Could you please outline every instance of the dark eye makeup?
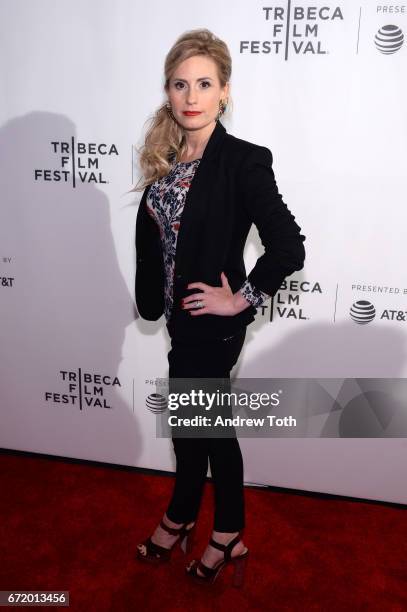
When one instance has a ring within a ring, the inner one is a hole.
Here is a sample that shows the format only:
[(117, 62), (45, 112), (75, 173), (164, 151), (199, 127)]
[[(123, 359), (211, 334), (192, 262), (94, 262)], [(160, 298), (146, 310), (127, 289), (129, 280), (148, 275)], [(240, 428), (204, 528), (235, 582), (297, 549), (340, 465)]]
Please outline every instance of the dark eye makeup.
[[(183, 85), (185, 84), (181, 81), (176, 81), (175, 80), (174, 85), (177, 89), (181, 89), (177, 86), (179, 85)], [(211, 83), (208, 81), (202, 81), (201, 84), (206, 84), (210, 86), (211, 86)], [(206, 88), (208, 87), (203, 87)]]

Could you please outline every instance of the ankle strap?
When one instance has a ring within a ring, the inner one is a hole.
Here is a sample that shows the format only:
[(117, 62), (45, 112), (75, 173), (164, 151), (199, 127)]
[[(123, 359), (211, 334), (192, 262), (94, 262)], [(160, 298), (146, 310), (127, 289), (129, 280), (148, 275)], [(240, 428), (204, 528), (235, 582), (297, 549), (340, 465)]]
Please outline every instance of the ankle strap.
[(186, 524), (178, 528), (173, 528), (166, 525), (163, 521), (163, 519), (161, 519), (160, 524), (161, 527), (166, 531), (172, 535), (177, 535), (182, 534), (187, 531), (186, 528)]
[(212, 538), (210, 539), (209, 543), (214, 547), (224, 552), (224, 557), (226, 561), (230, 560), (232, 550), (236, 544), (240, 541), (240, 533), (239, 533), (227, 544), (221, 544), (217, 542)]

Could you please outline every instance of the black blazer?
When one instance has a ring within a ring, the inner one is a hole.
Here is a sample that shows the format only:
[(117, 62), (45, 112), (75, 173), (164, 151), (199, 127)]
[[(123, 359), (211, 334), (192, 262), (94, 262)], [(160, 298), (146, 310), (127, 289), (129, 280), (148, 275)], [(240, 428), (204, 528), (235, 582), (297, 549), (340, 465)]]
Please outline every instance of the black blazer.
[[(218, 121), (207, 143), (187, 194), (178, 234), (175, 261), (172, 314), (167, 326), (171, 338), (203, 340), (230, 336), (254, 320), (256, 308), (252, 305), (234, 316), (207, 314), (192, 316), (180, 307), (181, 298), (201, 290), (195, 288), (186, 290), (187, 283), (199, 281), (215, 286), (221, 286), (220, 273), (224, 271), (234, 294), (247, 279), (259, 289), (273, 296), (277, 292), (285, 278), (303, 267), (305, 252), (303, 243), (305, 239), (278, 191), (272, 167), (273, 156), (269, 149), (238, 138), (228, 133), (222, 124)], [(164, 312), (164, 270), (162, 248), (158, 225), (147, 212), (146, 200), (150, 185), (145, 188), (141, 199), (136, 221), (136, 247), (137, 263), (135, 289), (136, 304), (141, 317), (151, 321), (159, 319)], [(244, 247), (252, 222), (257, 227), (264, 251), (247, 277), (243, 257)]]

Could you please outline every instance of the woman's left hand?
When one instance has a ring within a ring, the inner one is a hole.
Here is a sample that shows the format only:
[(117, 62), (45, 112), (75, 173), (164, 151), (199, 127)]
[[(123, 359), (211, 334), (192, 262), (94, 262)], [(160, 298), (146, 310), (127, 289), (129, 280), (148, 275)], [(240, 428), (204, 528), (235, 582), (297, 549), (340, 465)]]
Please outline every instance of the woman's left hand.
[[(194, 288), (198, 288), (203, 290), (201, 292), (192, 294), (182, 300), (183, 308), (189, 311), (191, 316), (198, 316), (204, 314), (213, 314), (227, 316), (232, 316), (237, 314), (236, 300), (228, 282), (226, 275), (222, 271), (221, 275), (222, 287), (214, 287), (202, 282), (194, 282), (187, 285), (187, 289)], [(196, 300), (200, 300), (203, 304), (203, 308), (197, 308), (195, 305)]]

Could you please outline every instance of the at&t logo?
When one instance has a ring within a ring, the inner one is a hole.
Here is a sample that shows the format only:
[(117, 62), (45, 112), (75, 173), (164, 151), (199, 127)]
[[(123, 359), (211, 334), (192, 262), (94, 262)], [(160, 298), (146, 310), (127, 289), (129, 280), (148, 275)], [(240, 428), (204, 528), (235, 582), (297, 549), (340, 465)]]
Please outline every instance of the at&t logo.
[(356, 323), (361, 324), (365, 324), (371, 322), (375, 318), (376, 312), (373, 304), (366, 300), (359, 300), (352, 305), (350, 311), (350, 316), (352, 320)]
[[(358, 300), (351, 305), (350, 312), (350, 317), (355, 323), (362, 324), (370, 323), (376, 317), (376, 310), (373, 304), (366, 300)], [(407, 311), (385, 308), (378, 319), (382, 320), (403, 322), (407, 322)]]
[(398, 26), (392, 25), (385, 25), (380, 28), (376, 34), (374, 40), (375, 45), (378, 50), (383, 54), (392, 54), (399, 50), (402, 46), (404, 41), (404, 36), (402, 30)]

